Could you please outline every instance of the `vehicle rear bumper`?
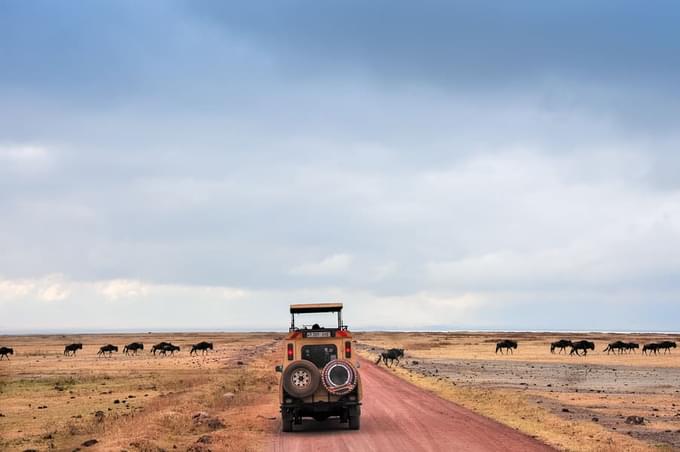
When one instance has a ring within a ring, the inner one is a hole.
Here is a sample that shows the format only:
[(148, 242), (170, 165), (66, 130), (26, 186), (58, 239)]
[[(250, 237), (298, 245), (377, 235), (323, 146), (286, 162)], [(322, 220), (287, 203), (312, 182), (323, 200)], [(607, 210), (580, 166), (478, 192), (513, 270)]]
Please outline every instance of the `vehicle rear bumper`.
[(319, 412), (326, 411), (331, 411), (338, 407), (345, 407), (360, 406), (362, 402), (356, 401), (340, 400), (342, 401), (328, 402), (317, 402), (309, 403), (299, 402), (285, 403), (280, 405), (281, 410), (288, 409), (296, 409), (303, 408), (308, 409)]

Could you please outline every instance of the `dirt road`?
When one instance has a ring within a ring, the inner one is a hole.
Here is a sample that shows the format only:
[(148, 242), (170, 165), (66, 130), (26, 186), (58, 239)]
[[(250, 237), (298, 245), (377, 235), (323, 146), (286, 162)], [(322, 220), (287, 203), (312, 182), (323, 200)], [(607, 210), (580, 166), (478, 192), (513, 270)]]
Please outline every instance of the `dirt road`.
[(333, 419), (319, 424), (312, 420), (306, 421), (292, 433), (281, 433), (275, 439), (271, 447), (273, 451), (290, 452), (329, 451), (491, 451), (506, 450), (529, 451), (548, 451), (553, 449), (514, 430), (420, 389), (363, 359), (360, 370), (364, 387), (364, 398), (362, 410), (362, 426), (360, 431), (347, 431), (346, 426)]

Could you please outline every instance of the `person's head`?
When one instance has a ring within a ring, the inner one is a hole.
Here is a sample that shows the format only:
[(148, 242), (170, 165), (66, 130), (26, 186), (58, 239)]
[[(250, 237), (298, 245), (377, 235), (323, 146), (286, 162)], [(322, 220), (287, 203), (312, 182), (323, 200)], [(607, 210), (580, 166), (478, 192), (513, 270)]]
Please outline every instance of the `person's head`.
[(314, 323), (316, 324), (313, 324), (312, 329), (319, 329), (321, 328), (319, 324), (318, 323)]

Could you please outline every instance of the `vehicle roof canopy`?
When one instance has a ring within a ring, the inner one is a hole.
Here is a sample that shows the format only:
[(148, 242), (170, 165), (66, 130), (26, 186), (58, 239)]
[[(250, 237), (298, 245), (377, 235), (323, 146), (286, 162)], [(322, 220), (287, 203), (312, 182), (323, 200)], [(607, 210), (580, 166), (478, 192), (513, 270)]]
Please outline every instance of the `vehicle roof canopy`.
[(342, 303), (315, 303), (313, 304), (294, 304), (290, 305), (290, 314), (307, 313), (339, 312), (341, 312), (343, 305)]

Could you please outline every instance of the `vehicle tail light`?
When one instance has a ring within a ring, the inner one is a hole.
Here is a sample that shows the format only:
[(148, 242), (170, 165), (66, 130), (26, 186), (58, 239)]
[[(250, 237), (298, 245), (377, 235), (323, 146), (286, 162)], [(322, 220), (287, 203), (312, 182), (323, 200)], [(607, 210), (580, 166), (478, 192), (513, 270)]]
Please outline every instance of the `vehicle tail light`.
[(289, 343), (287, 346), (287, 356), (288, 360), (293, 360), (294, 358), (294, 347), (292, 343)]
[(351, 345), (351, 341), (346, 341), (345, 344), (345, 358), (351, 358), (352, 349)]

